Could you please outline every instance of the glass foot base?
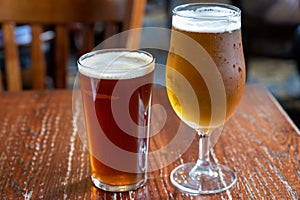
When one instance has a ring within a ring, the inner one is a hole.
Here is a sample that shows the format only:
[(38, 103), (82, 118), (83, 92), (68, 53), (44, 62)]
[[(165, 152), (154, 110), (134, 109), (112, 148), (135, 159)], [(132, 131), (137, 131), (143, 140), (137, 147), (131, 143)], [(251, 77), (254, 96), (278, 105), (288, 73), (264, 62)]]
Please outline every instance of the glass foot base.
[(96, 187), (105, 191), (112, 192), (124, 192), (132, 190), (136, 190), (137, 189), (145, 184), (147, 180), (146, 178), (134, 184), (130, 185), (124, 185), (120, 186), (112, 185), (105, 184), (100, 181), (92, 176), (91, 177), (92, 181), (95, 187)]
[(187, 163), (177, 167), (172, 171), (170, 175), (170, 179), (173, 185), (177, 188), (183, 192), (193, 194), (213, 194), (217, 193), (222, 192), (232, 187), (237, 181), (237, 177), (235, 173), (229, 168), (223, 165), (217, 165), (211, 163), (211, 168), (210, 173), (201, 173), (199, 170), (196, 175), (197, 176), (191, 177), (190, 172), (194, 167), (196, 163)]

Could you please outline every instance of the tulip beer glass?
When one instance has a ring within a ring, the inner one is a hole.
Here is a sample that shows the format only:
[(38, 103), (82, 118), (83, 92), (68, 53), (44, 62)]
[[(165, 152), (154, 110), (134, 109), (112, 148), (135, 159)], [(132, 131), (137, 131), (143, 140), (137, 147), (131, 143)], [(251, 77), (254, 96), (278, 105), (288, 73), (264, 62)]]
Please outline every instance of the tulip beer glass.
[(221, 192), (233, 186), (237, 179), (235, 173), (225, 166), (211, 163), (209, 159), (209, 138), (214, 129), (223, 125), (228, 118), (233, 114), (239, 103), (243, 93), (245, 81), (245, 67), (241, 35), (241, 13), (239, 9), (233, 6), (222, 4), (205, 4), (198, 3), (181, 5), (174, 8), (172, 19), (172, 30), (170, 42), (170, 49), (167, 61), (166, 80), (168, 96), (172, 106), (177, 115), (188, 125), (197, 131), (199, 138), (199, 155), (198, 160), (194, 163), (187, 163), (179, 166), (172, 171), (170, 177), (172, 184), (176, 187), (185, 192), (195, 194), (208, 194)]
[(145, 183), (147, 179), (147, 156), (149, 140), (150, 112), (154, 67), (154, 59), (149, 53), (137, 50), (116, 49), (93, 51), (84, 55), (79, 59), (78, 64), (80, 79), (80, 85), (83, 102), (89, 150), (90, 154), (91, 175), (92, 181), (96, 187), (108, 191), (126, 191), (136, 189)]

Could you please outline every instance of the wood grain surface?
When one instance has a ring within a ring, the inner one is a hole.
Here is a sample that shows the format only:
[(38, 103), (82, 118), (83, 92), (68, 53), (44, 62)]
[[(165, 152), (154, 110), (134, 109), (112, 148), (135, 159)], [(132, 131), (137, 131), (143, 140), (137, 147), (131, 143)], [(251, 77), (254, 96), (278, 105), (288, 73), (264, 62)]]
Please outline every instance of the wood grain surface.
[[(169, 178), (170, 171), (182, 163), (193, 161), (197, 158), (197, 142), (196, 138), (185, 152), (177, 155), (177, 159), (160, 169), (148, 172), (149, 179), (146, 184), (137, 190), (123, 193), (114, 193), (104, 192), (95, 188), (91, 183), (88, 152), (84, 147), (78, 135), (78, 130), (73, 127), (72, 96), (72, 91), (63, 90), (47, 91), (36, 91), (0, 93), (0, 199), (140, 199), (300, 199), (300, 135), (297, 129), (273, 97), (264, 89), (256, 85), (248, 85), (241, 103), (234, 115), (226, 124), (218, 141), (212, 151), (211, 158), (213, 162), (220, 163), (228, 166), (236, 172), (238, 180), (235, 186), (230, 190), (214, 195), (193, 196), (180, 192), (171, 185)], [(159, 150), (168, 145), (176, 135), (179, 129), (187, 134), (193, 135), (193, 131), (181, 123), (169, 106), (164, 89), (157, 87), (154, 92), (153, 103), (166, 109), (160, 113), (158, 108), (152, 115), (152, 129), (159, 130), (150, 140), (150, 153)], [(165, 164), (176, 152), (163, 152), (159, 154), (151, 154), (149, 165), (153, 169)], [(161, 120), (166, 120), (162, 127)]]

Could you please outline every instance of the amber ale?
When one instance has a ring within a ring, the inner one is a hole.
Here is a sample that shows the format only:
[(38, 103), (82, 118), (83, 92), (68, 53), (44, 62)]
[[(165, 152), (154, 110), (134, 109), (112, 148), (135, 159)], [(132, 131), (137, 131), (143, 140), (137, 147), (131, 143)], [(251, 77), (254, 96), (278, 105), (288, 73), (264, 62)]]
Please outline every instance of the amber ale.
[[(172, 23), (172, 31), (170, 43), (170, 51), (167, 62), (166, 79), (168, 90), (168, 95), (173, 108), (180, 117), (187, 123), (195, 129), (202, 128), (219, 126), (232, 115), (238, 104), (242, 96), (245, 82), (245, 67), (242, 43), (241, 38), (241, 26), (239, 16), (236, 16), (228, 9), (220, 7), (212, 7), (212, 9), (192, 11), (186, 10), (182, 11), (178, 10), (173, 14)], [(226, 96), (226, 110), (223, 119), (212, 120), (212, 106), (219, 106), (217, 105), (212, 105), (211, 92), (204, 78), (212, 85), (221, 83), (224, 84)], [(208, 70), (209, 67), (213, 67), (210, 61), (211, 58), (220, 74), (220, 78), (208, 73), (207, 77), (202, 76), (201, 70)], [(188, 100), (192, 95), (188, 92), (184, 83), (179, 81), (181, 75), (181, 79), (185, 79), (192, 88), (197, 100), (197, 104), (193, 104)], [(200, 70), (196, 67), (188, 60), (182, 56), (184, 53), (193, 59), (199, 57), (203, 62), (198, 64), (203, 66)], [(193, 52), (193, 42), (198, 43), (200, 47)], [(211, 15), (214, 11), (216, 18), (206, 18), (207, 14)], [(184, 36), (191, 38), (194, 41), (189, 43)], [(199, 109), (200, 115), (195, 115), (196, 109)], [(224, 18), (224, 13), (229, 16)]]
[(80, 84), (84, 108), (90, 156), (90, 161), (92, 173), (92, 180), (96, 187), (109, 191), (125, 191), (135, 189), (142, 185), (147, 179), (146, 171), (147, 165), (147, 156), (149, 136), (151, 98), (154, 68), (153, 57), (148, 53), (141, 51), (117, 50), (101, 50), (97, 52), (88, 53), (79, 59), (78, 64), (80, 75)]

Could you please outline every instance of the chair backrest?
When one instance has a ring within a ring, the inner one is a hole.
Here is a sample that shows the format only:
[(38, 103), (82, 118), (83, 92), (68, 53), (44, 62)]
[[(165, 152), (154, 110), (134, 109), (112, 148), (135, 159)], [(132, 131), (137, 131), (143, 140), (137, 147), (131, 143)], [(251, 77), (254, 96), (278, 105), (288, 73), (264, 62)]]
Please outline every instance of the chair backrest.
[(22, 89), (22, 84), (20, 68), (20, 63), (18, 53), (18, 47), (15, 41), (14, 32), (15, 26), (19, 24), (30, 24), (32, 37), (30, 50), (31, 54), (32, 84), (33, 89), (43, 89), (45, 86), (45, 78), (46, 70), (41, 38), (44, 25), (52, 25), (55, 30), (55, 62), (55, 87), (60, 88), (66, 87), (66, 73), (69, 54), (69, 37), (67, 25), (78, 22), (86, 24), (85, 38), (83, 38), (84, 50), (89, 52), (94, 46), (94, 34), (93, 25), (98, 22), (102, 22), (106, 26), (105, 37), (110, 36), (118, 32), (141, 27), (146, 0), (60, 0), (56, 1), (52, 0), (0, 0), (0, 22), (2, 26), (3, 38), (3, 45), (5, 57), (5, 74), (8, 90), (18, 91)]

